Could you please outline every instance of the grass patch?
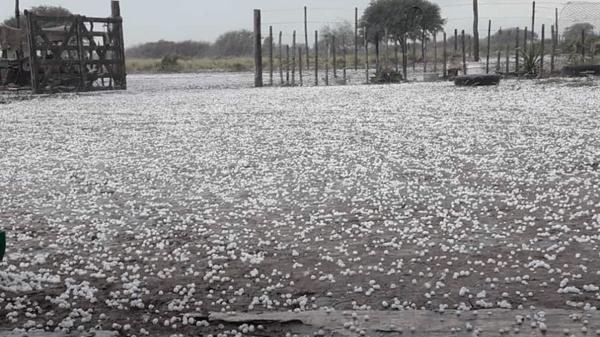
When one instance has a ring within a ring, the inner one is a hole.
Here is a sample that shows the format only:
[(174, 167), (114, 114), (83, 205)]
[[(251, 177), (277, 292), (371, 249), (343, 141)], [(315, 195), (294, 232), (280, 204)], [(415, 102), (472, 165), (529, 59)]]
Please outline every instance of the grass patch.
[(213, 70), (230, 71), (234, 72), (251, 71), (254, 66), (254, 62), (252, 58), (248, 57), (241, 57), (237, 58), (195, 58), (191, 59), (179, 58), (165, 62), (165, 59), (132, 59), (126, 60), (126, 67), (128, 72), (133, 73), (157, 73), (161, 72), (174, 73), (189, 73), (208, 70)]
[[(174, 55), (168, 55), (161, 59), (126, 59), (126, 68), (129, 73), (192, 73), (202, 71), (213, 70), (235, 72), (253, 71), (254, 67), (254, 59), (250, 57), (218, 58), (187, 58)], [(341, 70), (346, 66), (349, 70), (355, 67), (354, 57), (349, 56), (344, 64), (342, 58), (337, 57), (337, 69)], [(281, 65), (285, 73), (286, 62), (285, 57), (280, 61), (276, 54), (273, 61), (274, 72), (278, 72)], [(358, 68), (363, 68), (367, 59), (363, 55), (359, 55), (358, 62)], [(269, 57), (263, 57), (263, 67), (264, 71), (268, 71), (270, 67)], [(324, 57), (319, 57), (319, 69), (324, 71), (326, 62)], [(314, 69), (315, 58), (311, 57), (309, 61), (311, 69)], [(329, 70), (333, 69), (333, 61), (330, 57), (329, 62)], [(369, 59), (372, 68), (374, 66), (375, 56)], [(303, 56), (303, 64), (306, 64), (306, 60)]]

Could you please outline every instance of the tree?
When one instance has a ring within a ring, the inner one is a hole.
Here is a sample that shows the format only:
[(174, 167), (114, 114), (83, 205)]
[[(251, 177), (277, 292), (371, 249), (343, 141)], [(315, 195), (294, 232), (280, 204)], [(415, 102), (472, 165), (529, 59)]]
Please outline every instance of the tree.
[(244, 29), (240, 30), (227, 32), (219, 36), (215, 42), (212, 45), (210, 49), (210, 54), (213, 56), (221, 56), (225, 57), (236, 56), (252, 56), (254, 48), (253, 32)]
[[(60, 6), (46, 5), (41, 5), (39, 6), (33, 7), (28, 11), (33, 14), (43, 16), (48, 16), (57, 18), (72, 15), (72, 14), (69, 10), (65, 8)], [(17, 19), (13, 16), (3, 21), (3, 24), (10, 27), (17, 28)], [(26, 19), (24, 15), (20, 15), (20, 27), (26, 27)], [(53, 26), (56, 24), (52, 22), (47, 22), (44, 26)]]
[(564, 33), (564, 37), (566, 40), (570, 40), (581, 39), (582, 33), (583, 30), (586, 36), (593, 34), (593, 31), (594, 27), (592, 24), (588, 23), (577, 23), (565, 28)]
[(436, 31), (442, 30), (446, 20), (441, 18), (441, 11), (439, 6), (426, 0), (374, 0), (365, 10), (361, 19), (362, 25), (367, 27), (367, 35), (369, 41), (374, 41), (375, 35), (380, 39), (390, 38), (404, 45), (404, 37), (407, 33), (412, 40), (422, 39), (423, 33), (432, 33)]
[[(514, 46), (516, 39), (517, 27), (510, 27), (505, 29), (503, 28), (490, 36), (490, 42), (492, 46), (505, 48), (506, 45)], [(534, 39), (538, 39), (538, 34), (534, 32)], [(484, 39), (483, 44), (487, 46), (487, 39)], [(522, 29), (518, 34), (523, 34)], [(528, 39), (530, 38), (528, 35)]]
[(353, 50), (354, 46), (354, 25), (349, 21), (343, 21), (332, 26), (328, 25), (322, 26), (319, 32), (320, 36), (319, 41), (319, 50), (326, 50), (326, 40), (327, 38), (330, 44), (332, 40), (331, 37), (335, 35), (336, 43), (336, 52), (339, 56), (343, 53), (343, 49), (346, 48), (346, 50)]

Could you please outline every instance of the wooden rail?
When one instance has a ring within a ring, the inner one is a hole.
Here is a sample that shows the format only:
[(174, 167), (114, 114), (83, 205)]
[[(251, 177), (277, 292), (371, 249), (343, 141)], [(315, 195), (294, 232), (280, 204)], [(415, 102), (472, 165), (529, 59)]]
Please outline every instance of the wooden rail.
[(31, 71), (31, 84), (33, 93), (50, 93), (60, 91), (77, 91), (126, 90), (126, 76), (122, 21), (119, 8), (118, 1), (113, 1), (113, 13), (111, 18), (97, 18), (75, 15), (60, 17), (39, 16), (26, 11), (27, 23), (27, 32), (29, 51), (29, 64)]

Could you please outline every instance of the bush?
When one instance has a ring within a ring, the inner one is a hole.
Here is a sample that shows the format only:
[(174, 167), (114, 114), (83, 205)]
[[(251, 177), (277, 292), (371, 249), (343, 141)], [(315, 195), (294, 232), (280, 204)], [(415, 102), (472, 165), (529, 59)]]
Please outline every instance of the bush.
[(245, 66), (242, 63), (236, 62), (234, 64), (233, 62), (232, 69), (233, 71), (237, 71), (238, 72), (247, 70)]
[(538, 49), (533, 47), (526, 51), (521, 50), (522, 66), (523, 74), (528, 77), (534, 77), (539, 74), (540, 68), (541, 52), (537, 50)]
[(172, 72), (176, 72), (180, 71), (181, 67), (178, 62), (179, 58), (179, 56), (175, 55), (167, 55), (163, 57), (161, 61), (160, 66), (161, 71)]
[(384, 68), (377, 72), (375, 77), (371, 77), (371, 83), (377, 84), (390, 83), (400, 83), (402, 80), (402, 74), (390, 68)]

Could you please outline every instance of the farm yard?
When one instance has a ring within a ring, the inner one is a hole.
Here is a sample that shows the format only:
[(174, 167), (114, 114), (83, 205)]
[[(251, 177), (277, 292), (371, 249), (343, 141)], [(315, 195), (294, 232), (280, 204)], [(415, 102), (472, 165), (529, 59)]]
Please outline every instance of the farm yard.
[[(600, 304), (600, 154), (599, 87), (596, 81), (507, 80), (494, 87), (463, 88), (449, 82), (292, 88), (252, 88), (253, 74), (214, 73), (189, 75), (129, 75), (127, 92), (63, 95), (6, 101), (0, 112), (0, 226), (7, 233), (7, 252), (0, 266), (0, 333), (32, 331), (115, 331), (124, 336), (242, 336), (389, 336), (414, 335), (427, 336), (568, 335), (600, 334), (597, 308)], [(337, 323), (322, 323), (329, 316)]]

